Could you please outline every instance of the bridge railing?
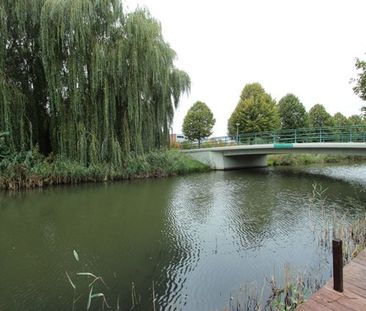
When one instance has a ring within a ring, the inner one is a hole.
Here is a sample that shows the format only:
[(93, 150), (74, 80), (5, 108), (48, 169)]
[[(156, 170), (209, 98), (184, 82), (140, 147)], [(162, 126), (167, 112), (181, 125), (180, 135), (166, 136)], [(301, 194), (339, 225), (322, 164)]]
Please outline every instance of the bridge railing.
[[(312, 128), (288, 129), (250, 133), (239, 133), (239, 135), (231, 136), (214, 137), (201, 141), (201, 148), (205, 148), (225, 146), (236, 145), (274, 144), (312, 143), (339, 142), (366, 142), (366, 125), (360, 126), (336, 127)], [(183, 148), (188, 149), (198, 148), (198, 142), (183, 142)]]

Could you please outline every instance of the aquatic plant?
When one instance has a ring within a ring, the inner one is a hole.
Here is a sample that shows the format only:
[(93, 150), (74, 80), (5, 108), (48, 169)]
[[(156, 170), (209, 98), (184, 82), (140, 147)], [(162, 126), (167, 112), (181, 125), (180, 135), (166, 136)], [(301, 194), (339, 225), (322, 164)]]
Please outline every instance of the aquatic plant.
[(305, 285), (302, 275), (299, 275), (295, 278), (293, 278), (288, 265), (285, 265), (284, 272), (285, 275), (284, 278), (285, 279), (283, 287), (279, 287), (274, 276), (273, 275), (269, 282), (271, 289), (271, 293), (267, 301), (267, 306), (271, 310), (280, 310), (278, 311), (287, 310), (294, 310), (305, 301), (305, 297), (308, 290)]
[(293, 311), (304, 302), (306, 298), (314, 291), (319, 289), (320, 287), (319, 283), (315, 275), (305, 271), (302, 273), (291, 270), (290, 265), (285, 264), (282, 271), (283, 276), (274, 273), (270, 276), (265, 278), (265, 280), (261, 288), (256, 285), (251, 284), (247, 284), (240, 290), (239, 295), (230, 298), (229, 307), (223, 311), (262, 311), (266, 310), (273, 311)]
[[(92, 273), (88, 272), (77, 272), (74, 276), (81, 276), (93, 279), (88, 285), (89, 290), (87, 298), (86, 310), (89, 310), (91, 306), (92, 300), (97, 298), (101, 298), (101, 309), (104, 310), (104, 307), (110, 308), (106, 298), (105, 294), (101, 292), (97, 293), (94, 293), (94, 287), (97, 282), (102, 283), (108, 290), (109, 288), (101, 276), (97, 276)], [(81, 292), (76, 299), (76, 293), (80, 285), (76, 286), (74, 280), (73, 282), (67, 270), (65, 274), (69, 283), (73, 287), (73, 291), (72, 310), (74, 311), (76, 304), (82, 296)], [(73, 250), (73, 254), (76, 261), (79, 262), (79, 256), (76, 250)]]
[[(72, 307), (72, 311), (76, 310), (76, 305), (81, 299), (84, 295), (86, 301), (78, 304), (86, 303), (86, 310), (90, 309), (93, 301), (99, 299), (100, 301), (100, 309), (104, 311), (106, 307), (109, 310), (114, 310), (118, 311), (121, 310), (120, 301), (120, 296), (118, 295), (115, 307), (108, 303), (107, 294), (108, 293), (100, 292), (95, 293), (94, 289), (99, 284), (103, 285), (104, 290), (110, 291), (110, 289), (101, 276), (98, 276), (90, 272), (75, 272), (73, 275), (77, 281), (77, 277), (86, 277), (88, 281), (87, 287), (85, 288), (82, 283), (77, 285), (77, 283), (71, 279), (69, 272), (65, 271), (65, 274), (68, 282), (73, 289)], [(137, 295), (136, 288), (134, 281), (131, 284), (131, 306), (128, 310), (141, 310), (141, 296)], [(153, 280), (152, 285), (152, 305), (153, 311), (156, 311), (157, 306), (156, 305), (157, 300), (155, 290), (155, 284)], [(75, 259), (79, 264), (80, 261), (79, 256), (76, 250), (73, 250), (73, 254)], [(84, 309), (83, 307), (80, 309)]]

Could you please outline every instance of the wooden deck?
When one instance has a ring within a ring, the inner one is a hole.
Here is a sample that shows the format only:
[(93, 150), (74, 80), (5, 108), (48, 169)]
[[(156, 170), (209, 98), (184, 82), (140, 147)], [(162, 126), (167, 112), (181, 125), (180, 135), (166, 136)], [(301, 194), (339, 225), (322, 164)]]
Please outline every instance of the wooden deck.
[(297, 308), (297, 311), (316, 311), (320, 310), (329, 311), (366, 311), (366, 250), (363, 250), (358, 256), (345, 266), (343, 272), (344, 288), (344, 292), (340, 293), (333, 290), (333, 279), (330, 279), (325, 286), (311, 296), (307, 302)]

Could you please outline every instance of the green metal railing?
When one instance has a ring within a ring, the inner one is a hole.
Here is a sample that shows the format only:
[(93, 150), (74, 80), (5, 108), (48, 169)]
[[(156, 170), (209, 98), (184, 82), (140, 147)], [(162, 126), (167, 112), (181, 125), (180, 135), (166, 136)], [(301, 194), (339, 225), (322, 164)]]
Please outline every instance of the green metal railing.
[[(239, 135), (231, 136), (215, 137), (207, 139), (201, 142), (201, 148), (205, 148), (234, 145), (245, 145), (268, 144), (283, 144), (306, 143), (315, 143), (338, 142), (344, 143), (349, 142), (366, 142), (366, 125), (364, 126), (332, 127), (316, 128), (308, 128), (292, 129), (268, 131), (252, 133), (239, 133)], [(182, 147), (189, 149), (198, 148), (198, 143), (187, 143)]]

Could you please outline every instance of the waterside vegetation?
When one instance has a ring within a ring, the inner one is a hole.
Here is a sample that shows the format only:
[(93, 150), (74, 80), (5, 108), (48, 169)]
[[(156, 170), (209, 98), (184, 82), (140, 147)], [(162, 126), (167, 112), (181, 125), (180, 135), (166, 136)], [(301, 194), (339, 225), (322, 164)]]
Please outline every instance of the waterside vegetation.
[(357, 163), (366, 162), (366, 157), (360, 156), (331, 155), (325, 154), (282, 154), (278, 155), (269, 155), (267, 158), (267, 162), (268, 166), (299, 166), (315, 164), (328, 164)]
[(0, 189), (15, 190), (26, 188), (44, 187), (52, 185), (73, 184), (88, 182), (104, 182), (140, 178), (148, 178), (163, 177), (189, 173), (207, 171), (208, 167), (203, 164), (192, 159), (177, 151), (157, 151), (133, 157), (133, 156), (128, 157), (121, 166), (114, 166), (107, 163), (102, 163), (85, 166), (76, 161), (60, 156), (51, 155), (45, 157), (35, 149), (33, 151), (21, 152), (4, 157), (0, 162)]

